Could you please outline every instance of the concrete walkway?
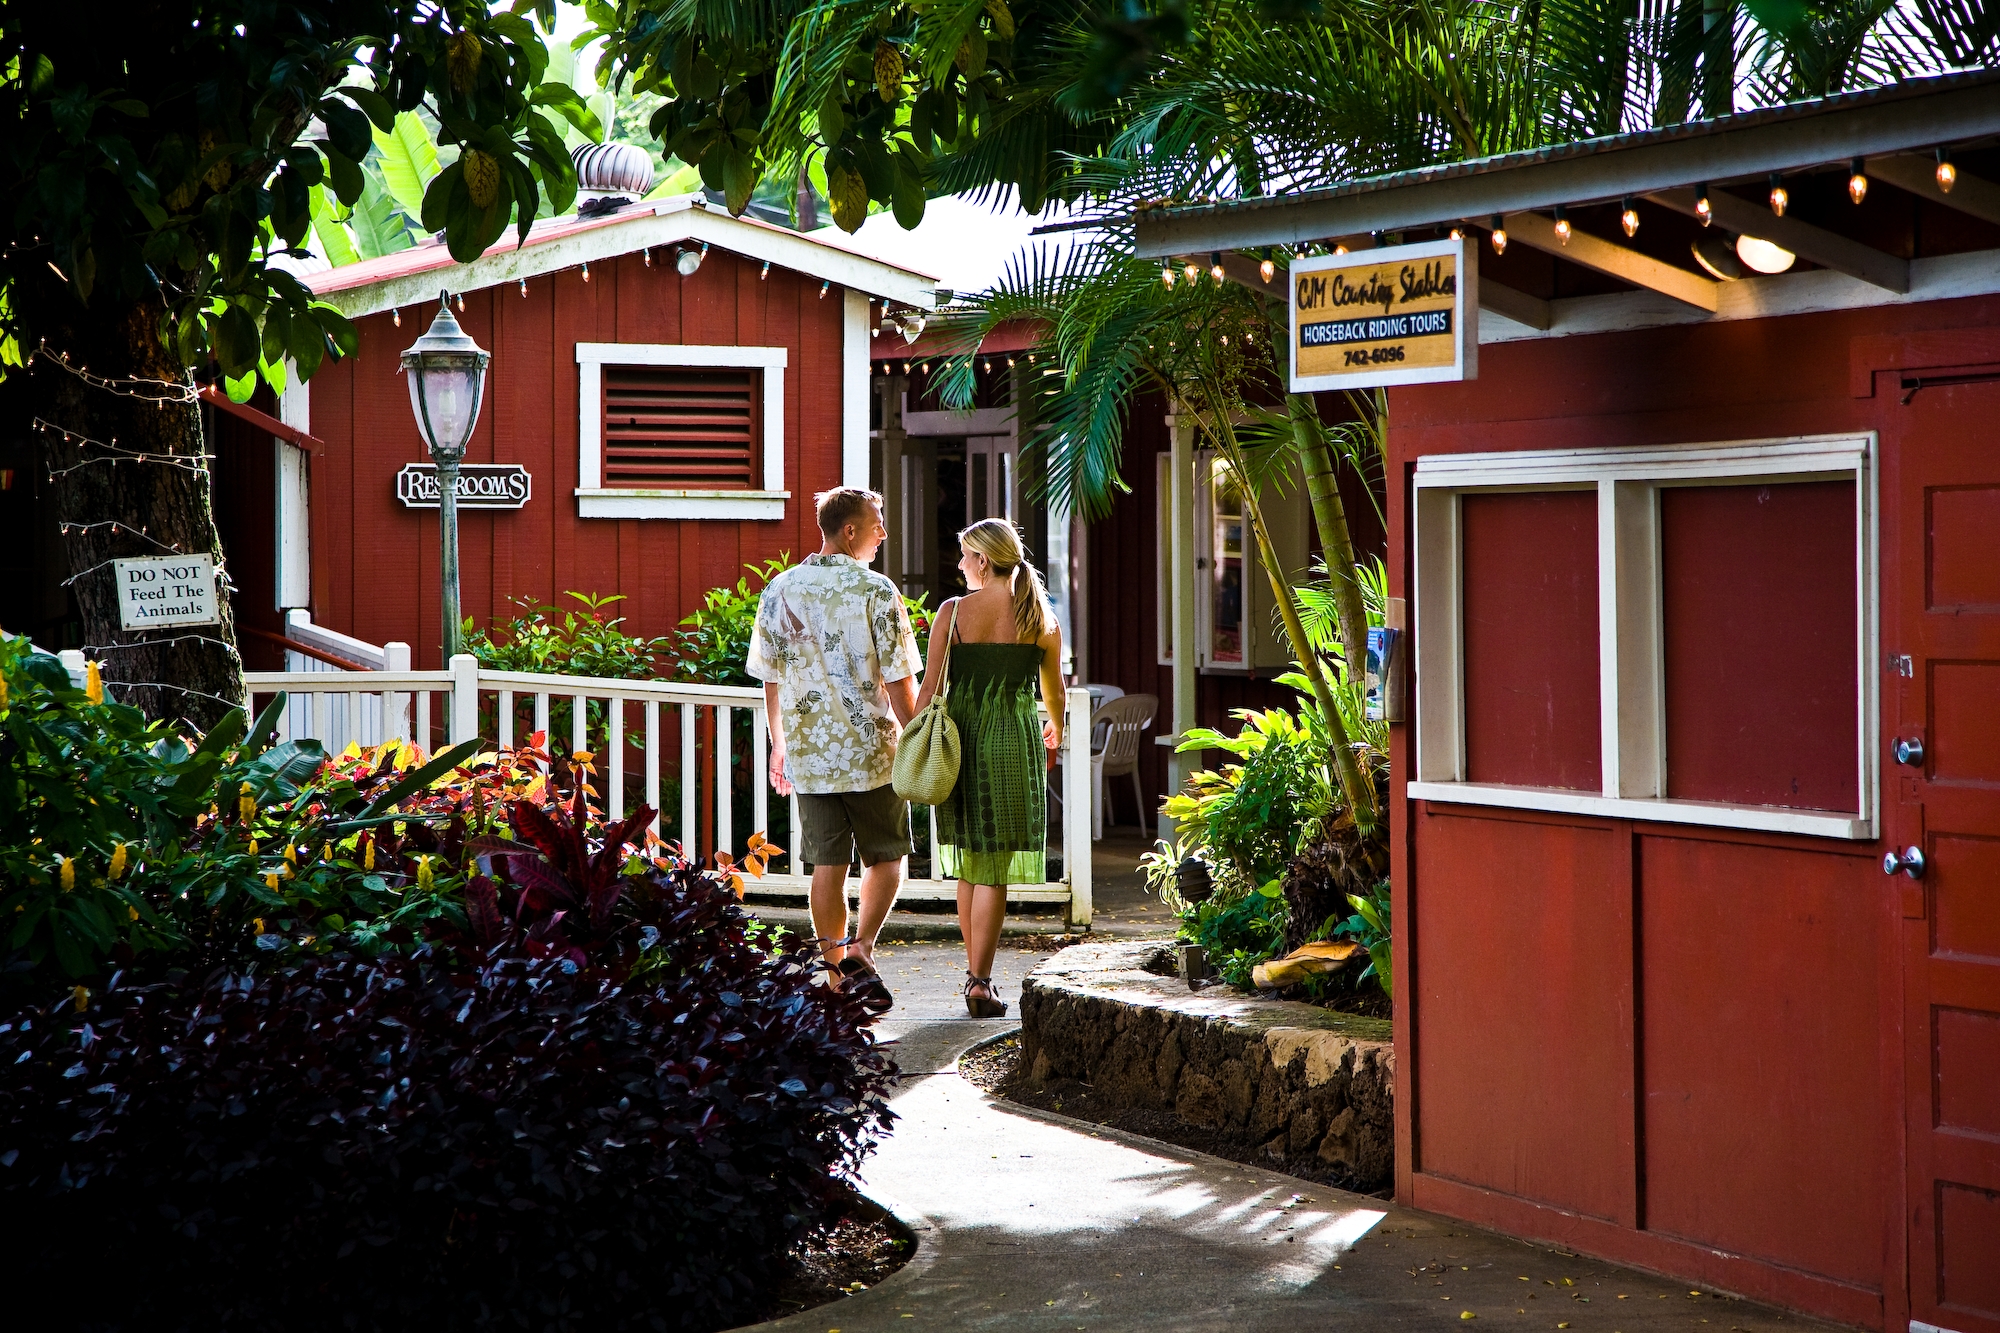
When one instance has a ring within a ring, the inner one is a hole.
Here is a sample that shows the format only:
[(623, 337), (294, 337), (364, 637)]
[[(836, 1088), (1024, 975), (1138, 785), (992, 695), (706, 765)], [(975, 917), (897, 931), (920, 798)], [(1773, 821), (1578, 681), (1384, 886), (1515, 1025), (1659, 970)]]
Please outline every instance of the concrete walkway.
[[(920, 1328), (984, 1330), (1282, 1330), (1333, 1327), (1359, 1330), (1488, 1327), (1604, 1333), (1832, 1330), (1721, 1295), (1479, 1232), (1395, 1205), (993, 1101), (954, 1072), (959, 1053), (1015, 1023), (970, 1021), (944, 982), (956, 983), (954, 946), (912, 944), (884, 950), (883, 971), (898, 994), (898, 1006), (881, 1026), (906, 1074), (893, 1103), (901, 1120), (866, 1168), (864, 1188), (920, 1230), (920, 1254), (875, 1289), (763, 1326), (765, 1330), (865, 1333)], [(1042, 957), (1003, 951), (995, 971), (1010, 1004), (1018, 1000), (1018, 977)]]

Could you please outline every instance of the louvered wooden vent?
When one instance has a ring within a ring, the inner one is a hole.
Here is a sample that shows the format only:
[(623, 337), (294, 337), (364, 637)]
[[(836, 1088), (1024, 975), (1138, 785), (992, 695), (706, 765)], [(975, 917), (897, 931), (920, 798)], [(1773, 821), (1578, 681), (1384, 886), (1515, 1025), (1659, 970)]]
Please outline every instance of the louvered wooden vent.
[(754, 488), (761, 428), (759, 369), (604, 365), (602, 372), (603, 422), (603, 481), (605, 486), (709, 490)]

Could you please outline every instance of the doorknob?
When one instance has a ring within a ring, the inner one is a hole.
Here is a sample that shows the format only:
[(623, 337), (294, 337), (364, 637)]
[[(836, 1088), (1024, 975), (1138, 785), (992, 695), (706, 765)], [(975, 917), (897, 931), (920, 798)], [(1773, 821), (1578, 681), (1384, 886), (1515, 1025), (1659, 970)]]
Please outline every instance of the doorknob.
[(1919, 737), (1899, 738), (1894, 741), (1893, 754), (1897, 763), (1908, 766), (1921, 767), (1924, 761), (1925, 751), (1923, 740)]
[(1913, 881), (1923, 878), (1926, 864), (1925, 857), (1919, 847), (1909, 846), (1900, 855), (1893, 850), (1885, 854), (1882, 864), (1883, 874), (1892, 876), (1900, 871)]

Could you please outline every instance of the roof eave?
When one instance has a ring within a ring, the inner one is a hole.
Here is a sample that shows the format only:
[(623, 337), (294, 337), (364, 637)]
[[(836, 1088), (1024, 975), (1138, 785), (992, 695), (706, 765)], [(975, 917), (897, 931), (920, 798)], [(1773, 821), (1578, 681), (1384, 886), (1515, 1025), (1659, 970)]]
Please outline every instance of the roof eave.
[(1752, 178), (1866, 157), (1930, 150), (1935, 145), (2000, 134), (2000, 71), (1978, 76), (1955, 76), (1883, 89), (1881, 96), (1836, 98), (1792, 108), (1743, 113), (1693, 125), (1346, 183), (1339, 187), (1296, 195), (1143, 210), (1134, 219), (1138, 256), (1157, 257), (1300, 242), (1469, 220), (1550, 206), (1640, 195), (1702, 182)]
[(795, 232), (711, 209), (699, 198), (685, 197), (638, 205), (602, 225), (579, 228), (517, 246), (509, 238), (469, 263), (456, 263), (439, 247), (439, 263), (360, 282), (344, 267), (313, 275), (307, 284), (350, 319), (436, 299), (439, 288), (471, 292), (684, 241), (701, 242), (754, 261), (764, 261), (831, 284), (928, 310), (936, 305), (936, 277), (812, 240)]

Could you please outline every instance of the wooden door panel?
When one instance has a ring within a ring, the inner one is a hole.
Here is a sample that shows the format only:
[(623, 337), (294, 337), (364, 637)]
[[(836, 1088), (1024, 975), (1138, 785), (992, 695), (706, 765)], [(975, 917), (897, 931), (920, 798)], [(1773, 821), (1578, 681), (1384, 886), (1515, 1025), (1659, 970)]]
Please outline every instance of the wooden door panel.
[(1898, 775), (1889, 831), (1898, 846), (1921, 844), (1928, 859), (1919, 913), (1905, 923), (1904, 978), (1905, 1105), (1910, 1318), (1958, 1333), (2000, 1333), (2000, 557), (2000, 384), (1973, 384), (1918, 396), (1886, 421), (1896, 458), (1884, 513), (1894, 515), (1895, 536), (1885, 546), (1885, 587), (1897, 612), (1884, 623), (1887, 650), (1914, 658), (1908, 679), (1894, 679), (1883, 715), (1890, 735), (1922, 735), (1928, 752), (1920, 769), (1889, 769)]

